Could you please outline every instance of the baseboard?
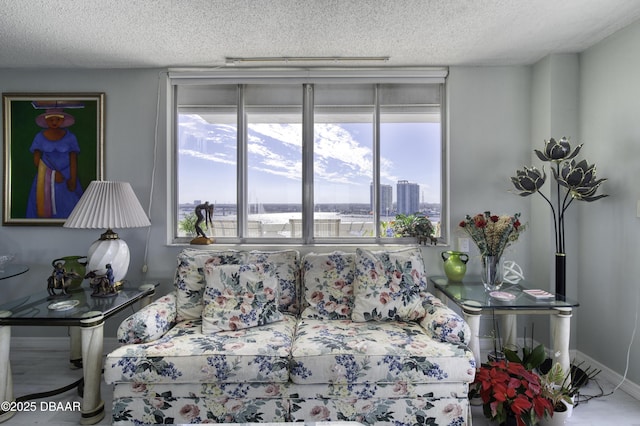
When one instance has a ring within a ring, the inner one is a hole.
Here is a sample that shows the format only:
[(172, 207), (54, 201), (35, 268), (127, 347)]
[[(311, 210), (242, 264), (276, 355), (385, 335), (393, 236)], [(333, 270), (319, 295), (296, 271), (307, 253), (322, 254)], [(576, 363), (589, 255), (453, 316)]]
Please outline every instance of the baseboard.
[(587, 355), (576, 350), (575, 359), (579, 361), (584, 361), (585, 365), (602, 371), (597, 377), (608, 381), (614, 385), (614, 387), (620, 384), (619, 389), (630, 395), (635, 399), (640, 401), (640, 385), (637, 384), (625, 378), (621, 375)]
[[(69, 351), (70, 347), (69, 337), (11, 337), (11, 351), (19, 351), (23, 350), (30, 351)], [(103, 339), (103, 352), (106, 354), (116, 349), (120, 345), (115, 337), (107, 337)]]

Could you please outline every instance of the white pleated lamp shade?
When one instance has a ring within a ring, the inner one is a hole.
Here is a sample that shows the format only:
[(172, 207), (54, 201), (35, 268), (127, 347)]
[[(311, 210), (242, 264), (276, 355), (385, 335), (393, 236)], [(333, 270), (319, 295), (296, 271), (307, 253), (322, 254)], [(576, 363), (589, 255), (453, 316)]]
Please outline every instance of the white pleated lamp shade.
[(92, 181), (67, 219), (63, 226), (70, 228), (95, 229), (105, 229), (143, 227), (150, 226), (150, 222), (131, 186), (128, 182), (98, 181)]
[(69, 228), (92, 229), (107, 229), (99, 240), (95, 241), (90, 248), (87, 256), (88, 260), (87, 271), (94, 271), (98, 274), (102, 275), (106, 273), (106, 265), (110, 263), (115, 283), (121, 280), (126, 276), (130, 260), (130, 252), (126, 242), (120, 239), (111, 229), (128, 228), (150, 226), (150, 222), (138, 200), (130, 184), (126, 182), (98, 181), (92, 181), (71, 213), (63, 226)]

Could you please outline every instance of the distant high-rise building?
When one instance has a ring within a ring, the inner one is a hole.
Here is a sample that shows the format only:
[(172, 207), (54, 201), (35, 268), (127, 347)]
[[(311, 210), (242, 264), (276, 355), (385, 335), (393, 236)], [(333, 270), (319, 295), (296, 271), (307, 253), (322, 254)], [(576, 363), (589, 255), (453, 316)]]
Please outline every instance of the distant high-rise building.
[(419, 211), (420, 194), (419, 185), (415, 183), (411, 183), (406, 180), (401, 180), (397, 182), (397, 213), (406, 215), (413, 214)]
[[(379, 202), (380, 210), (380, 215), (386, 215), (393, 210), (393, 194), (392, 185), (380, 184), (380, 198)], [(370, 208), (373, 213), (374, 207), (374, 192), (373, 182), (370, 185)]]
[(381, 194), (380, 207), (381, 208), (380, 215), (385, 215), (389, 214), (393, 209), (393, 192), (392, 185), (380, 185)]

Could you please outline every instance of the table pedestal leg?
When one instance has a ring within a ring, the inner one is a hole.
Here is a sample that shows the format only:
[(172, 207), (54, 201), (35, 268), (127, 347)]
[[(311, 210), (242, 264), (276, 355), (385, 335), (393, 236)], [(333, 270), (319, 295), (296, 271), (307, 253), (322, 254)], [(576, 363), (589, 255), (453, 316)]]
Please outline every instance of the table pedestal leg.
[(561, 365), (564, 373), (569, 372), (570, 366), (569, 348), (570, 340), (570, 319), (572, 316), (572, 309), (570, 308), (556, 308), (557, 312), (556, 315), (552, 316), (552, 331), (554, 355), (553, 359)]
[[(140, 307), (142, 308), (150, 304), (153, 300), (153, 296), (155, 295), (155, 291), (154, 291), (140, 300)], [(155, 289), (156, 285), (154, 284), (144, 284), (137, 288), (141, 291), (146, 291)]]
[(71, 326), (73, 327), (69, 327), (70, 341), (70, 360), (71, 368), (74, 369), (82, 368), (82, 355), (81, 336), (81, 332), (80, 327), (75, 327)]
[[(517, 324), (516, 315), (510, 314), (502, 314), (502, 330), (500, 334), (502, 341), (503, 347), (505, 347), (514, 350), (517, 348)], [(499, 350), (503, 350), (500, 347)]]
[(84, 425), (89, 425), (97, 423), (104, 418), (104, 403), (101, 398), (100, 388), (102, 373), (103, 337), (104, 316), (99, 312), (88, 312), (84, 316), (81, 329), (84, 390), (82, 405), (82, 415), (80, 423)]
[(471, 351), (473, 352), (476, 363), (476, 368), (479, 368), (481, 363), (480, 350), (479, 338), (481, 309), (472, 306), (464, 305), (463, 308), (463, 313), (465, 321), (467, 322), (470, 328), (471, 334), (468, 346)]
[[(10, 353), (11, 331), (10, 326), (0, 326), (0, 402), (14, 402), (12, 376), (10, 364)], [(0, 422), (4, 422), (13, 416), (17, 411), (12, 411), (0, 409)], [(7, 311), (0, 311), (0, 317), (6, 317), (11, 315), (11, 312)]]

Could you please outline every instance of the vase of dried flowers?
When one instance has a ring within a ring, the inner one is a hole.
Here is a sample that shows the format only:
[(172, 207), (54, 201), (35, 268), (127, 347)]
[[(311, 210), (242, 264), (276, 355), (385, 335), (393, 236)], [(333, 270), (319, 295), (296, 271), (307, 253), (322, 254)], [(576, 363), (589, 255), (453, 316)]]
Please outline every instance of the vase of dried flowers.
[(502, 284), (502, 266), (501, 259), (505, 248), (516, 241), (525, 228), (521, 223), (519, 219), (520, 214), (508, 215), (494, 215), (487, 211), (484, 213), (480, 213), (473, 216), (467, 215), (465, 220), (461, 221), (459, 225), (473, 240), (480, 252), (482, 263), (482, 280), (486, 289), (491, 291), (499, 289)]
[(503, 283), (502, 276), (502, 266), (501, 257), (494, 255), (483, 255), (481, 259), (482, 263), (482, 271), (481, 278), (486, 290), (493, 291), (500, 289)]

